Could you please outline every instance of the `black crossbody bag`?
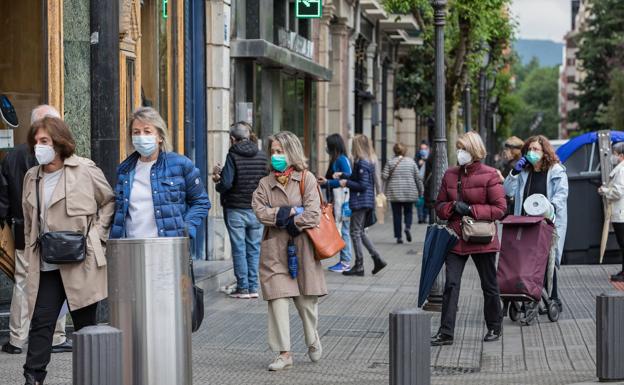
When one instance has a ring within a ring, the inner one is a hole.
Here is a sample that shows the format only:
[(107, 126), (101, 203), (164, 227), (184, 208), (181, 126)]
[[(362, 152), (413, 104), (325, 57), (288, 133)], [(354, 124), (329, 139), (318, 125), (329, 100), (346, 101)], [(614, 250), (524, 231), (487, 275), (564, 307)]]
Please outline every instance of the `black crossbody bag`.
[(43, 260), (47, 263), (54, 264), (70, 264), (79, 263), (85, 260), (87, 250), (86, 249), (87, 242), (86, 237), (90, 230), (92, 217), (89, 220), (86, 234), (74, 231), (61, 231), (47, 232), (43, 233), (43, 228), (41, 220), (41, 206), (39, 190), (40, 182), (41, 177), (38, 172), (36, 182), (37, 215), (39, 226), (39, 234), (37, 243)]

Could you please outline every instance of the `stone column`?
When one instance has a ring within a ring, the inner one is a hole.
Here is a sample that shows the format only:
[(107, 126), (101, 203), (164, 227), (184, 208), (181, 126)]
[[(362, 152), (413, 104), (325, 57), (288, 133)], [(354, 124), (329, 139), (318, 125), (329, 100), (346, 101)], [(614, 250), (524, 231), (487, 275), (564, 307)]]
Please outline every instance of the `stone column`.
[(348, 139), (348, 126), (349, 120), (348, 111), (349, 81), (349, 63), (348, 59), (349, 51), (349, 28), (344, 20), (331, 25), (330, 29), (332, 41), (331, 48), (332, 61), (331, 66), (333, 74), (331, 83), (329, 85), (328, 108), (329, 122), (327, 133), (341, 133), (345, 139)]
[(394, 118), (395, 114), (394, 107), (395, 72), (396, 68), (396, 64), (393, 62), (388, 64), (387, 69), (387, 104), (386, 108), (387, 116), (387, 131), (386, 152), (388, 156), (387, 160), (390, 160), (393, 156), (392, 149), (397, 140), (397, 137), (394, 125)]
[[(208, 0), (206, 6), (207, 34), (206, 38), (207, 108), (207, 159), (209, 173), (217, 163), (224, 164), (229, 145), (230, 105), (230, 41), (231, 7), (230, 0)], [(214, 260), (227, 259), (231, 257), (229, 241), (223, 218), (223, 214), (219, 199), (219, 195), (215, 190), (215, 184), (210, 180), (206, 183), (212, 205), (208, 220), (209, 231), (208, 241), (208, 260)]]
[[(374, 94), (374, 61), (376, 50), (377, 45), (374, 43), (370, 43), (368, 47), (366, 53), (366, 62), (367, 76), (366, 81), (368, 86), (367, 91), (368, 91)], [(370, 100), (363, 106), (363, 133), (370, 138), (372, 137), (372, 112), (374, 101)]]
[[(325, 139), (330, 133), (329, 104), (330, 82), (317, 82), (317, 89), (316, 104), (317, 106), (316, 149), (318, 163), (316, 168), (320, 174), (328, 168), (329, 158), (325, 150)], [(313, 25), (317, 26), (314, 44), (317, 48), (316, 57), (316, 61), (319, 65), (330, 68), (331, 35), (330, 22), (334, 8), (332, 4), (328, 4), (323, 7), (323, 15), (321, 19)]]

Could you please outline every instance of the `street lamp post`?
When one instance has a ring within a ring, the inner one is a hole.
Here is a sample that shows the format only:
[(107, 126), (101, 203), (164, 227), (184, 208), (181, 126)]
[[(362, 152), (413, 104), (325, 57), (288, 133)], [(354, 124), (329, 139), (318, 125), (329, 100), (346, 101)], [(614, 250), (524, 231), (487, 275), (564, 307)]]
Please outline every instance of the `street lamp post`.
[(471, 131), (471, 85), (470, 81), (468, 81), (465, 87), (464, 92), (464, 108), (465, 128), (465, 132), (467, 132)]
[[(435, 202), (445, 172), (448, 166), (445, 113), (445, 77), (444, 54), (445, 39), (444, 36), (444, 28), (446, 21), (446, 10), (447, 0), (432, 0), (431, 3), (434, 9), (435, 41), (435, 119), (436, 127), (434, 141), (433, 184), (430, 199)], [(444, 274), (442, 270), (436, 279), (433, 286), (424, 309), (436, 311), (441, 311), (444, 282)]]

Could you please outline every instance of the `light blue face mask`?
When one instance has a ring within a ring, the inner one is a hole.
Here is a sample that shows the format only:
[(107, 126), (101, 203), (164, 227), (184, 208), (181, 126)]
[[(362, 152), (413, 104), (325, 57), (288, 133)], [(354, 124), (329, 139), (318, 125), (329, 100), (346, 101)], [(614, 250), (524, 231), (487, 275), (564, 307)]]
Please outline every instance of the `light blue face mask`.
[(286, 157), (286, 155), (282, 154), (273, 154), (271, 157), (271, 162), (273, 169), (274, 169), (279, 172), (283, 172), (287, 169), (288, 165)]
[(152, 135), (132, 135), (132, 142), (135, 149), (140, 155), (144, 157), (148, 157), (152, 155), (158, 148), (157, 137)]

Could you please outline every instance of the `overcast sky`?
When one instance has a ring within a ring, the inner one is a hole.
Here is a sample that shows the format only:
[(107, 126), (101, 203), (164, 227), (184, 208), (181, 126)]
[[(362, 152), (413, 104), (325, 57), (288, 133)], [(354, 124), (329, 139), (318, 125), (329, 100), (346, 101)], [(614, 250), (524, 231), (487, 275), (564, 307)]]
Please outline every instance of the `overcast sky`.
[(519, 24), (518, 29), (518, 34), (519, 38), (528, 39), (534, 39), (553, 40), (559, 42), (563, 42), (563, 37), (571, 28), (571, 0), (513, 0), (512, 12)]

